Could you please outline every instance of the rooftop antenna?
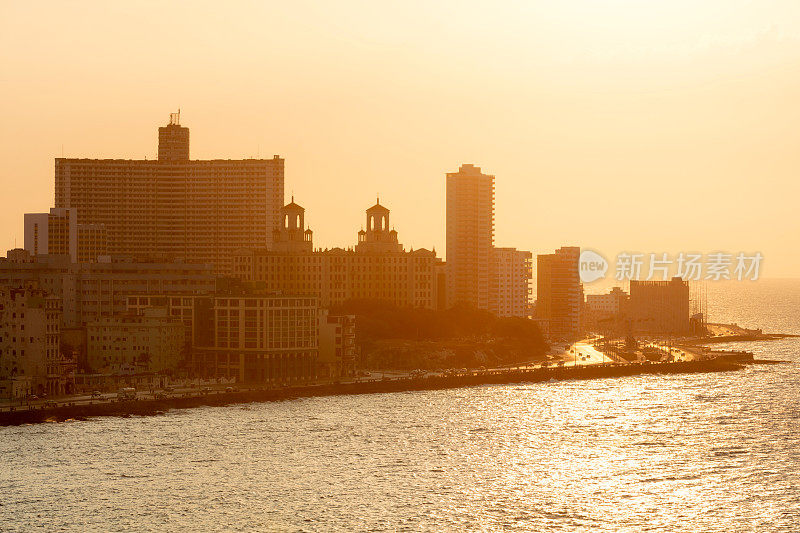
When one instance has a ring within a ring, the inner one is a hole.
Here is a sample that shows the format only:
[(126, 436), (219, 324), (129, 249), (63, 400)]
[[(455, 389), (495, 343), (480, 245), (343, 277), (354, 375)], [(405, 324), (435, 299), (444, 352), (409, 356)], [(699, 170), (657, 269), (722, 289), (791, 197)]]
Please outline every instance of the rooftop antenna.
[(180, 124), (180, 107), (177, 112), (178, 113), (170, 113), (170, 125), (174, 125), (179, 126)]

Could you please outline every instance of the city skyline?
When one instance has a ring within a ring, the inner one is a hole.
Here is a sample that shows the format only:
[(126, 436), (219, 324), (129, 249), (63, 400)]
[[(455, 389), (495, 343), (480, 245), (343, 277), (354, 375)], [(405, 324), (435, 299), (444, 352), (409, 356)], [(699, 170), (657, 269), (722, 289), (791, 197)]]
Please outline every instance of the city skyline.
[[(321, 246), (342, 246), (360, 221), (357, 209), (339, 215), (337, 205), (366, 205), (379, 192), (390, 205), (407, 242), (445, 251), (444, 175), (469, 162), (497, 177), (497, 244), (548, 253), (564, 244), (592, 248), (610, 257), (621, 251), (743, 250), (764, 253), (763, 277), (794, 277), (800, 266), (800, 251), (785, 246), (782, 236), (800, 231), (792, 206), (799, 186), (794, 178), (797, 110), (792, 98), (800, 13), (789, 3), (741, 9), (725, 18), (713, 17), (723, 5), (652, 7), (616, 2), (628, 14), (616, 19), (584, 2), (572, 2), (569, 8), (592, 12), (597, 21), (584, 23), (582, 37), (566, 8), (504, 5), (489, 13), (475, 5), (396, 9), (393, 19), (369, 26), (364, 16), (338, 17), (342, 25), (326, 25), (333, 13), (318, 5), (302, 18), (289, 7), (234, 7), (220, 46), (211, 50), (206, 35), (215, 11), (200, 4), (192, 25), (173, 24), (181, 16), (169, 5), (155, 18), (150, 11), (114, 5), (87, 11), (84, 21), (55, 3), (35, 14), (38, 27), (63, 43), (56, 50), (42, 47), (21, 31), (33, 13), (23, 6), (3, 6), (4, 81), (8, 97), (2, 101), (0, 172), (8, 191), (0, 215), (6, 249), (22, 242), (22, 214), (52, 206), (53, 158), (63, 156), (156, 158), (151, 128), (180, 106), (185, 124), (193, 129), (192, 159), (284, 156), (286, 160), (286, 200), (293, 191), (311, 213), (308, 222)], [(473, 43), (468, 38), (485, 17), (510, 31), (491, 31)], [(209, 69), (194, 58), (198, 50), (234, 59)], [(137, 24), (121, 29), (102, 23), (128, 16)], [(267, 33), (257, 29), (258, 14), (276, 22)], [(158, 50), (143, 40), (149, 34), (160, 35)], [(454, 22), (441, 37), (436, 35), (441, 21)], [(248, 69), (235, 55), (247, 47)], [(68, 77), (55, 91), (52, 75)], [(130, 66), (139, 70), (133, 79), (121, 75)], [(451, 89), (460, 84), (471, 88), (453, 96)], [(357, 15), (356, 5), (346, 4), (339, 9)], [(283, 45), (281, 59), (272, 50), (279, 42)], [(381, 66), (388, 55), (394, 70)], [(614, 84), (601, 73), (614, 72)], [(237, 96), (247, 87), (252, 97)], [(639, 26), (626, 24), (636, 16)]]

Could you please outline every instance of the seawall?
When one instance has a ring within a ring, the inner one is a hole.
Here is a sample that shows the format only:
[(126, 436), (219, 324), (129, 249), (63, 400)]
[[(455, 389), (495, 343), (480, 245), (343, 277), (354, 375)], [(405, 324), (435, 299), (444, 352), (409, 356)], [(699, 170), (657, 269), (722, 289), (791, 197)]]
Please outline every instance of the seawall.
[(46, 408), (26, 409), (0, 413), (0, 426), (18, 425), (32, 423), (54, 422), (100, 416), (142, 416), (159, 414), (171, 409), (181, 409), (208, 406), (223, 406), (232, 404), (288, 400), (299, 398), (340, 395), (368, 394), (447, 389), (492, 384), (504, 384), (558, 380), (579, 380), (609, 378), (654, 374), (678, 374), (742, 370), (743, 365), (724, 360), (705, 360), (668, 363), (595, 365), (591, 366), (572, 366), (496, 371), (475, 372), (462, 375), (391, 379), (376, 381), (286, 387), (278, 389), (250, 390), (235, 392), (214, 392), (183, 397), (177, 396), (154, 400), (140, 400), (117, 402), (106, 402)]

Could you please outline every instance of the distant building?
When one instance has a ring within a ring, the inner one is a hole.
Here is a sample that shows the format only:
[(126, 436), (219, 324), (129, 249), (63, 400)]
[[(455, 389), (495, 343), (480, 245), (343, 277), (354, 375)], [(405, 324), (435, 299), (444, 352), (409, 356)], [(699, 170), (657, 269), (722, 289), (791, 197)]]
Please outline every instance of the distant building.
[(583, 289), (579, 276), (579, 265), (580, 247), (562, 247), (553, 254), (537, 255), (537, 289), (536, 312), (537, 318), (547, 321), (546, 329), (552, 339), (565, 340), (573, 340), (579, 338), (582, 332), (581, 309), (583, 302)]
[(668, 281), (646, 281), (630, 280), (630, 292), (629, 319), (632, 332), (675, 335), (688, 335), (690, 330), (690, 294), (688, 282), (677, 276)]
[(100, 256), (108, 255), (107, 238), (107, 232), (104, 224), (78, 224), (77, 209), (63, 208), (51, 208), (49, 213), (25, 213), (24, 218), (24, 248), (32, 255), (68, 255), (72, 262), (85, 263), (96, 262)]
[(622, 311), (628, 300), (628, 294), (619, 287), (613, 287), (607, 294), (590, 294), (586, 295), (586, 311), (598, 317), (610, 317), (618, 314)]
[(494, 176), (481, 173), (481, 168), (468, 164), (463, 164), (457, 172), (446, 174), (446, 247), (448, 298), (448, 306), (466, 304), (481, 309), (490, 309), (491, 281), (490, 277), (491, 255), (494, 239)]
[(90, 372), (124, 373), (173, 371), (177, 369), (187, 354), (185, 350), (185, 337), (186, 329), (181, 319), (169, 317), (165, 309), (148, 309), (139, 314), (118, 315), (113, 317), (104, 317), (89, 323), (86, 328), (87, 342), (87, 358)]
[(529, 317), (531, 313), (531, 303), (532, 253), (512, 248), (492, 248), (491, 257), (491, 287), (490, 310), (500, 317)]
[(318, 372), (321, 376), (336, 378), (354, 375), (356, 359), (355, 330), (356, 315), (330, 315), (327, 310), (321, 310), (319, 318), (319, 347)]
[(173, 114), (169, 125), (159, 128), (158, 160), (148, 160), (56, 158), (55, 163), (55, 207), (77, 210), (77, 223), (95, 228), (105, 226), (105, 237), (93, 232), (84, 238), (98, 244), (104, 241), (108, 254), (155, 255), (181, 259), (191, 263), (212, 264), (218, 273), (230, 273), (232, 252), (238, 248), (271, 245), (272, 230), (279, 225), (278, 217), (284, 194), (284, 160), (276, 155), (272, 159), (218, 160), (189, 160), (189, 129), (179, 125), (179, 114)]
[(0, 287), (0, 386), (3, 398), (23, 397), (29, 394), (63, 395), (71, 392), (74, 384), (74, 363), (68, 358), (62, 358), (60, 352), (61, 299), (51, 296), (44, 290), (31, 284), (21, 288)]
[(613, 287), (607, 294), (590, 294), (586, 295), (583, 318), (584, 328), (594, 332), (604, 334), (626, 334), (625, 327), (627, 323), (628, 294), (619, 287)]
[(68, 255), (74, 263), (78, 261), (78, 226), (76, 210), (64, 208), (53, 208), (47, 213), (25, 213), (24, 218), (24, 248), (32, 255)]
[(304, 209), (292, 201), (281, 210), (282, 227), (275, 232), (271, 249), (240, 249), (233, 254), (234, 276), (244, 281), (263, 282), (265, 292), (317, 296), (321, 307), (327, 308), (352, 299), (380, 299), (399, 306), (434, 309), (438, 302), (436, 271), (437, 260), (435, 252), (424, 249), (406, 251), (398, 241), (397, 232), (389, 226), (389, 210), (378, 202), (366, 211), (366, 230), (358, 231), (358, 241), (354, 248), (347, 249), (313, 250), (312, 231), (304, 228)]

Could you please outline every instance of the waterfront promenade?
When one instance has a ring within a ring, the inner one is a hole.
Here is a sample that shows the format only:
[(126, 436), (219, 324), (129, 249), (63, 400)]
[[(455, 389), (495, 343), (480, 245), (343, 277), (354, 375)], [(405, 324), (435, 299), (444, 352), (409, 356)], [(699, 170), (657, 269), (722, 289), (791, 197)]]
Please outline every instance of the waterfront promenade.
[(288, 400), (297, 398), (338, 395), (385, 393), (444, 389), (484, 385), (611, 378), (641, 375), (698, 373), (741, 370), (744, 365), (720, 360), (661, 363), (604, 364), (551, 366), (533, 366), (461, 372), (454, 374), (435, 374), (414, 377), (404, 376), (325, 384), (291, 386), (271, 389), (247, 388), (236, 390), (216, 389), (201, 391), (181, 392), (157, 398), (149, 397), (126, 401), (108, 399), (85, 402), (74, 401), (54, 406), (34, 405), (0, 412), (0, 426), (47, 422), (55, 422), (99, 416), (157, 415), (169, 409), (227, 405), (241, 403)]

